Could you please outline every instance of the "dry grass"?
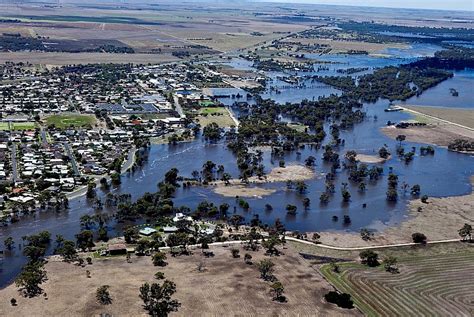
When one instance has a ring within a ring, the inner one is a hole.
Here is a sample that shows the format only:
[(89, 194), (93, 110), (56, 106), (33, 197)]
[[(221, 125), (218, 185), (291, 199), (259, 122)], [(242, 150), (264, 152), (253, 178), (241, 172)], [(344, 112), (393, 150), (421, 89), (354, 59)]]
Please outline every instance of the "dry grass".
[(235, 126), (235, 122), (232, 119), (227, 109), (223, 108), (201, 108), (199, 114), (195, 118), (197, 122), (201, 124), (202, 128), (212, 123), (216, 123), (220, 127), (226, 127)]
[[(436, 107), (424, 106), (409, 106), (403, 105), (403, 107), (416, 112), (437, 118), (449, 121), (474, 129), (474, 109), (447, 108)], [(435, 119), (428, 119), (427, 120), (437, 123), (438, 121)]]
[[(211, 258), (202, 257), (200, 250), (195, 250), (191, 256), (169, 257), (167, 267), (154, 267), (150, 257), (132, 257), (132, 263), (127, 263), (124, 257), (95, 260), (93, 264), (83, 268), (61, 262), (51, 262), (46, 265), (49, 278), (44, 287), (48, 299), (41, 297), (26, 299), (19, 296), (16, 288), (12, 285), (0, 291), (0, 315), (5, 316), (65, 316), (89, 316), (107, 313), (116, 316), (135, 316), (146, 315), (138, 296), (140, 285), (146, 282), (155, 282), (154, 275), (157, 271), (162, 271), (167, 279), (174, 281), (177, 286), (177, 292), (174, 297), (182, 304), (178, 312), (172, 315), (185, 316), (254, 316), (258, 315), (271, 316), (299, 316), (322, 315), (328, 316), (359, 315), (357, 310), (343, 310), (324, 302), (323, 295), (332, 288), (310, 265), (293, 250), (289, 248), (284, 250), (284, 255), (270, 258), (275, 264), (275, 275), (285, 287), (286, 303), (279, 303), (272, 300), (269, 290), (271, 284), (260, 279), (256, 265), (245, 264), (243, 258), (245, 251), (241, 249), (241, 258), (233, 258), (228, 248), (216, 247), (211, 250), (216, 254)], [(98, 287), (105, 284), (110, 286), (110, 291), (113, 301), (112, 305), (102, 306), (95, 301), (95, 292)], [(261, 251), (251, 252), (254, 263), (265, 257)], [(12, 297), (18, 299), (18, 306), (13, 307), (8, 303)], [(199, 262), (204, 262), (205, 271), (201, 272), (196, 271)], [(91, 278), (86, 278), (86, 270), (91, 271)]]

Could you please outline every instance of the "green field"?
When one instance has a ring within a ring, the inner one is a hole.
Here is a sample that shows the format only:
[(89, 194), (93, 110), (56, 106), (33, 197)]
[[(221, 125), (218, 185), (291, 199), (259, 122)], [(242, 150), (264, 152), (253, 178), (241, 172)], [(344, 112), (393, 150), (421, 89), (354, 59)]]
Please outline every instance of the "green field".
[(209, 107), (215, 105), (215, 103), (214, 102), (209, 100), (204, 100), (206, 101), (199, 101), (199, 105), (202, 107)]
[(34, 122), (14, 122), (13, 124), (12, 122), (13, 128), (13, 130), (34, 130), (36, 127), (36, 123)]
[(226, 108), (220, 107), (204, 107), (199, 110), (199, 113), (196, 118), (203, 128), (204, 127), (211, 123), (216, 123), (220, 127), (227, 127), (234, 126), (235, 124)]
[(49, 126), (53, 125), (57, 128), (62, 129), (73, 127), (78, 128), (91, 126), (95, 125), (96, 121), (95, 117), (91, 115), (69, 114), (65, 115), (53, 115), (46, 118), (46, 124)]
[(470, 316), (474, 310), (474, 287), (472, 283), (474, 276), (474, 253), (472, 249), (462, 252), (429, 256), (416, 256), (399, 259), (399, 266), (400, 273), (394, 274), (385, 271), (382, 266), (371, 268), (355, 263), (348, 263), (340, 264), (340, 273), (334, 273), (328, 264), (322, 267), (321, 272), (339, 291), (349, 293), (358, 307), (368, 316)]
[[(36, 127), (36, 123), (34, 122), (12, 122), (11, 125), (12, 129), (17, 131), (28, 130), (34, 130)], [(10, 126), (8, 122), (0, 122), (0, 131), (8, 131), (10, 130)]]
[(11, 128), (9, 128), (9, 123), (7, 122), (0, 122), (0, 131), (7, 131)]

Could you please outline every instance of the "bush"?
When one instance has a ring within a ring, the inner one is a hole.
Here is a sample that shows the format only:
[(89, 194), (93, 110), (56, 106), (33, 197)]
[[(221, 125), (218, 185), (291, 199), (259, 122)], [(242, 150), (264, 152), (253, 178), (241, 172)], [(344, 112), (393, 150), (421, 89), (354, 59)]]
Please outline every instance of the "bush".
[(371, 250), (365, 250), (361, 252), (360, 253), (359, 255), (363, 263), (369, 266), (370, 267), (374, 267), (378, 265), (379, 265), (378, 260), (378, 254)]
[(96, 298), (100, 304), (105, 305), (111, 304), (112, 303), (112, 299), (108, 290), (111, 287), (108, 285), (104, 285), (100, 287), (99, 287), (96, 292)]
[(424, 234), (420, 233), (413, 233), (412, 236), (413, 242), (416, 243), (420, 243), (425, 244), (427, 239), (427, 238)]
[(338, 306), (342, 308), (351, 309), (354, 307), (353, 302), (350, 295), (346, 293), (338, 294), (340, 293), (333, 291), (331, 291), (324, 295), (326, 301), (330, 303), (336, 304)]
[(231, 251), (233, 258), (239, 258), (240, 256), (239, 252), (240, 253), (241, 252), (237, 249), (231, 249)]
[(168, 263), (165, 262), (166, 258), (167, 258), (165, 253), (161, 252), (158, 252), (153, 255), (152, 259), (154, 266), (164, 266)]

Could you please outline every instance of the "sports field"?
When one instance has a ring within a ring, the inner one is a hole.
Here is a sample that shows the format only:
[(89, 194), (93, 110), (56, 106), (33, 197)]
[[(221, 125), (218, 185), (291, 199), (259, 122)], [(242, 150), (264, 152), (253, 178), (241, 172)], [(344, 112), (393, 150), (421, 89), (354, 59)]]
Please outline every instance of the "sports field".
[[(27, 130), (34, 130), (36, 127), (36, 123), (34, 122), (12, 122), (11, 124), (11, 128), (14, 130), (18, 131)], [(0, 131), (9, 131), (10, 129), (10, 123), (8, 122), (0, 122)]]
[(13, 124), (12, 122), (13, 130), (33, 130), (37, 127), (36, 126), (35, 122), (14, 122)]
[(196, 118), (203, 127), (204, 127), (211, 123), (217, 123), (219, 127), (226, 127), (235, 126), (235, 123), (230, 116), (228, 111), (222, 107), (204, 107), (199, 110), (199, 114)]
[(394, 274), (386, 272), (382, 266), (371, 268), (358, 264), (350, 263), (340, 265), (340, 273), (334, 273), (328, 265), (322, 267), (320, 272), (339, 290), (350, 294), (357, 305), (367, 316), (472, 316), (474, 309), (474, 286), (472, 282), (474, 278), (474, 251), (468, 250), (464, 252), (453, 253), (449, 255), (423, 256), (410, 257), (405, 259), (399, 259), (399, 266), (400, 273)]
[(46, 118), (46, 124), (49, 126), (54, 125), (56, 128), (63, 129), (71, 127), (86, 127), (91, 126), (91, 127), (95, 124), (96, 120), (94, 116), (89, 115), (69, 114), (62, 114), (60, 115), (53, 115)]
[(0, 122), (0, 131), (7, 131), (11, 128), (9, 128), (9, 123), (7, 122)]

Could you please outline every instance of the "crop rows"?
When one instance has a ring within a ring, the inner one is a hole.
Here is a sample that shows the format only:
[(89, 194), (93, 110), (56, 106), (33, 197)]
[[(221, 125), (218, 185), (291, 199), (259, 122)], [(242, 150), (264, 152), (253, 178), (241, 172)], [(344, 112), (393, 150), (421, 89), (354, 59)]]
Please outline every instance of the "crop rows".
[(336, 274), (330, 271), (327, 267), (323, 268), (323, 274), (340, 290), (351, 294), (355, 302), (364, 313), (371, 316), (472, 316), (474, 309), (474, 252), (470, 252), (462, 254), (452, 254), (430, 257), (421, 257), (412, 258), (401, 261), (399, 274), (393, 274), (386, 272), (381, 268), (366, 268), (362, 269), (353, 265), (342, 266), (342, 273)]

